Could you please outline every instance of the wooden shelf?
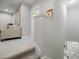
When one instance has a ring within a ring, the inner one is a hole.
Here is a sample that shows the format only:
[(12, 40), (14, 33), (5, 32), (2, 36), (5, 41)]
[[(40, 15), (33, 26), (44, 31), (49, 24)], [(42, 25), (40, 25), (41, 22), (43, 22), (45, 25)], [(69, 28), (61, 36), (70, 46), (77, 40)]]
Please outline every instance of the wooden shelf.
[(49, 19), (52, 20), (53, 20), (53, 16), (51, 17), (52, 16), (47, 16), (47, 15), (43, 13), (35, 16), (33, 17), (35, 18), (44, 17)]

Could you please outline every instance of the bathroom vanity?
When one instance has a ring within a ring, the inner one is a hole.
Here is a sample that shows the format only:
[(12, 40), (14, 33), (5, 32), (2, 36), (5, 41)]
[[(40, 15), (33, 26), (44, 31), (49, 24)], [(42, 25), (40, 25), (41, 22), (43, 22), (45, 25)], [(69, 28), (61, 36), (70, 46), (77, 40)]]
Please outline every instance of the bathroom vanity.
[(64, 53), (65, 58), (63, 59), (79, 59), (79, 43), (78, 42), (68, 41), (67, 41), (65, 45), (64, 52)]
[(0, 35), (0, 39), (1, 41), (5, 40), (14, 39), (18, 39), (22, 37), (22, 30), (20, 26), (14, 26), (16, 27), (6, 28), (2, 30), (1, 29)]

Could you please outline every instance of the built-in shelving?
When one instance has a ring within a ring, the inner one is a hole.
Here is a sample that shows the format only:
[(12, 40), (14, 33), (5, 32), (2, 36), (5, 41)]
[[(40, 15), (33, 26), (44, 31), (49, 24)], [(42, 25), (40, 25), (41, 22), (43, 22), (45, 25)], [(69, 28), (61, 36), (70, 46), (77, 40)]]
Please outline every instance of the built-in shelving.
[(49, 16), (43, 13), (40, 14), (33, 17), (35, 18), (42, 17), (43, 17), (47, 18), (51, 20), (53, 20), (53, 16)]

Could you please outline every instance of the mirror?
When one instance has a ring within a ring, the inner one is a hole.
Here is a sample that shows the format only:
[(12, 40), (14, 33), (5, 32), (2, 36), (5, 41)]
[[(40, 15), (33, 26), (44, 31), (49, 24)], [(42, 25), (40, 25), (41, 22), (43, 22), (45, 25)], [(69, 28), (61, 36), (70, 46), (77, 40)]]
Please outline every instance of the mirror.
[[(5, 9), (5, 11), (0, 11), (0, 41), (11, 40), (11, 39), (20, 39), (22, 37), (22, 27), (20, 26), (20, 11), (19, 10), (17, 11), (17, 8), (16, 11), (12, 13), (9, 11), (10, 9)], [(19, 9), (19, 8), (18, 8)]]
[(64, 59), (79, 59), (79, 2), (76, 0), (70, 0), (74, 2), (71, 4), (69, 3), (67, 7), (67, 39), (64, 46)]
[(19, 11), (15, 13), (15, 25), (20, 25), (20, 12)]

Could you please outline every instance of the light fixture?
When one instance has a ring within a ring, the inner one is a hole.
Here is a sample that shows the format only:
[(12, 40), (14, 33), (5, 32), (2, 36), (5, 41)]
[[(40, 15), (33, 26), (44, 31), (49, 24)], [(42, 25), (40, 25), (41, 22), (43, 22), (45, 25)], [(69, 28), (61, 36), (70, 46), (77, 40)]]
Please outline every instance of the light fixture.
[(73, 4), (77, 1), (75, 0), (70, 0), (69, 3), (71, 4)]

